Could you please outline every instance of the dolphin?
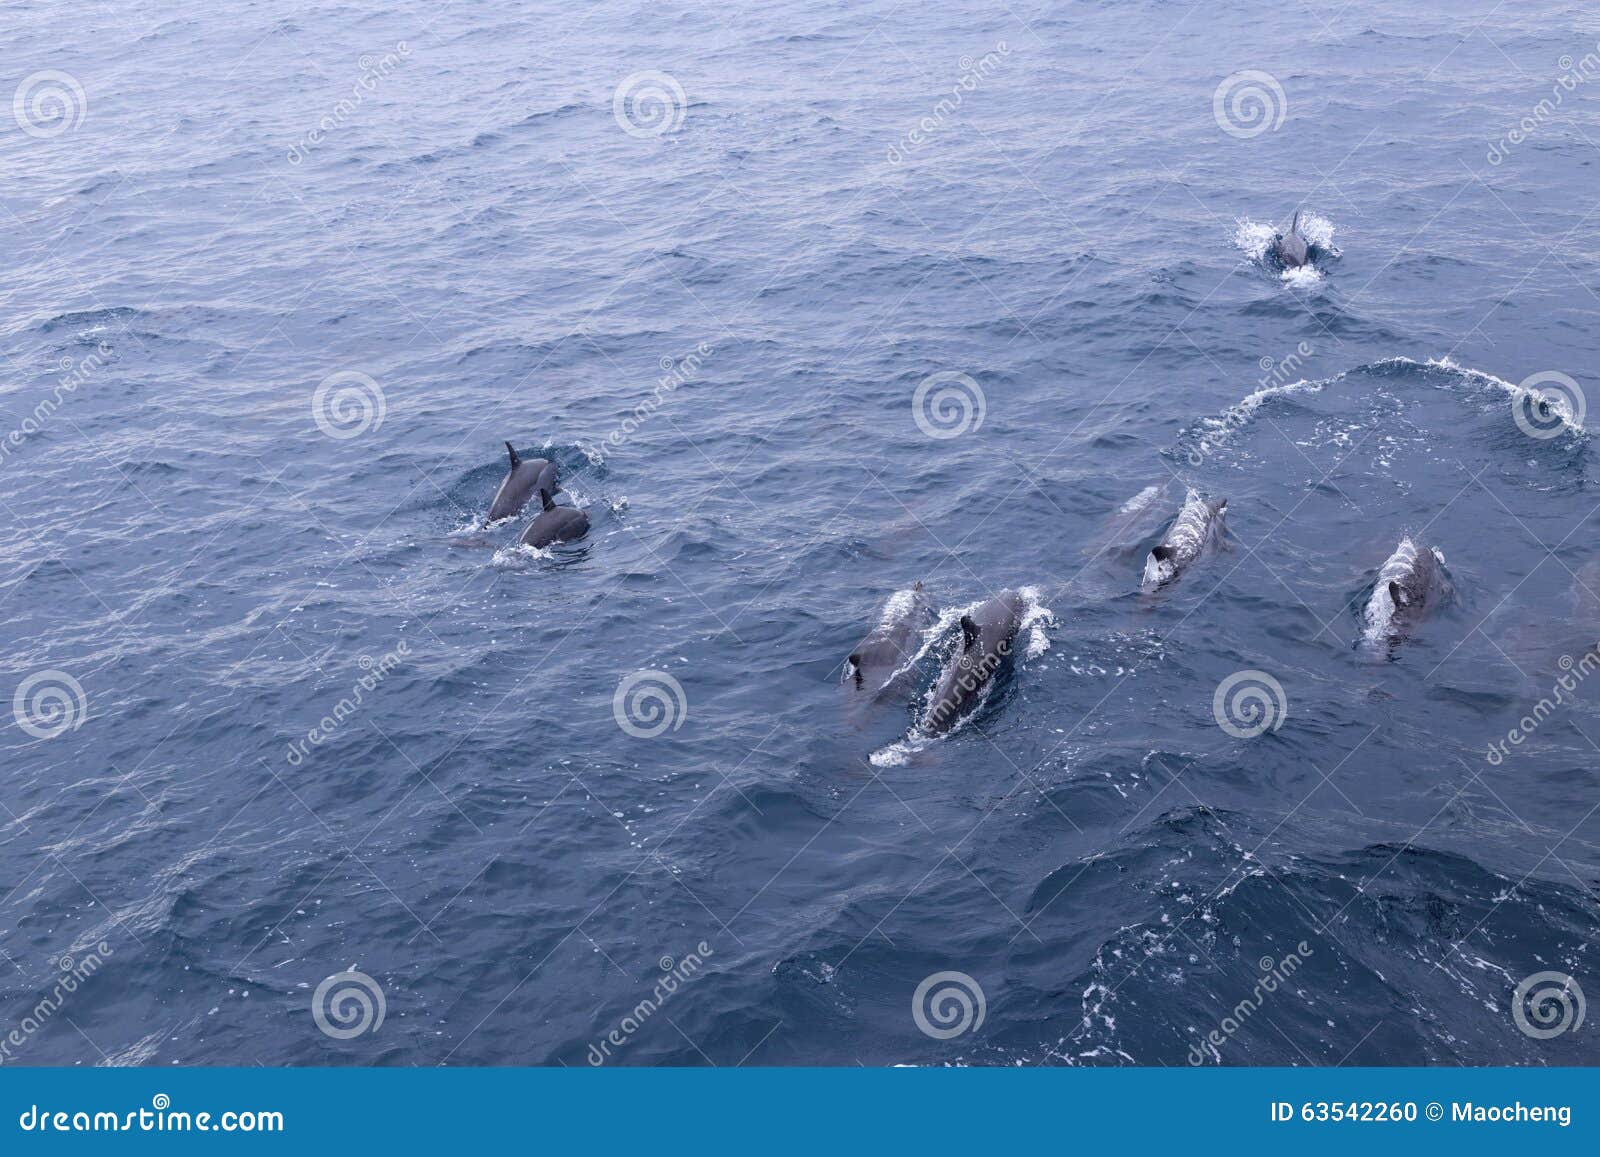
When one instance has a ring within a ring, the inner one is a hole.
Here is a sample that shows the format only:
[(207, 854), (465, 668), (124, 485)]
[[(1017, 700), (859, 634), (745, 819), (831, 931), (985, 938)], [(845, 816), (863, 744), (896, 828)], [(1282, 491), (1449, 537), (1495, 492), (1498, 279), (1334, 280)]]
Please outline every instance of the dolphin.
[(1150, 551), (1142, 577), (1142, 584), (1145, 589), (1152, 590), (1174, 579), (1197, 558), (1209, 544), (1221, 541), (1224, 529), (1223, 520), (1227, 499), (1207, 500), (1191, 487), (1187, 492), (1185, 504), (1166, 532), (1161, 542)]
[(1418, 546), (1408, 534), (1401, 539), (1395, 550), (1382, 566), (1370, 597), (1363, 612), (1364, 638), (1368, 643), (1400, 640), (1433, 607), (1442, 602), (1449, 593), (1449, 585), (1444, 572), (1444, 557), (1437, 549)]
[(920, 726), (925, 735), (937, 736), (948, 732), (968, 708), (972, 706), (1011, 653), (1025, 607), (1025, 601), (1019, 592), (1007, 590), (983, 603), (960, 620), (962, 637), (944, 670)]
[(491, 505), (487, 520), (491, 522), (516, 515), (526, 506), (534, 494), (541, 489), (556, 493), (561, 491), (556, 463), (545, 458), (521, 459), (509, 441), (504, 444), (508, 452), (510, 469)]
[(1301, 213), (1298, 209), (1294, 215), (1290, 230), (1287, 234), (1278, 236), (1273, 244), (1272, 251), (1278, 260), (1287, 268), (1295, 268), (1304, 266), (1310, 263), (1310, 244), (1298, 228)]
[(880, 691), (887, 687), (918, 653), (921, 634), (932, 618), (932, 604), (923, 591), (923, 584), (919, 581), (909, 590), (897, 591), (884, 603), (877, 625), (852, 651), (845, 662), (843, 681), (860, 690)]
[(538, 493), (543, 510), (527, 528), (520, 540), (521, 544), (536, 548), (542, 548), (556, 542), (566, 542), (581, 538), (587, 534), (590, 525), (587, 513), (575, 507), (556, 507), (547, 489), (541, 486)]

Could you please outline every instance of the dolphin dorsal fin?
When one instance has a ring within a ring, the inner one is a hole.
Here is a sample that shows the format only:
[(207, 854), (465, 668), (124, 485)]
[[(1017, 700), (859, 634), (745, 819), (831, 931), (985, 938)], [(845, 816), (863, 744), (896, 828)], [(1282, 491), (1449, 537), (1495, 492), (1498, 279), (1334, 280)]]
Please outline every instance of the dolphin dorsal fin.
[(963, 633), (963, 650), (970, 649), (979, 638), (979, 628), (969, 615), (962, 615), (960, 622)]
[(1301, 210), (1297, 209), (1292, 220), (1291, 233), (1298, 232), (1298, 226), (1301, 215)]
[(1391, 580), (1388, 585), (1388, 589), (1391, 600), (1395, 607), (1400, 608), (1407, 606), (1409, 601), (1403, 588), (1398, 581)]
[(520, 459), (512, 444), (507, 440), (505, 444), (509, 456), (510, 468), (515, 469), (520, 463)]
[(555, 508), (555, 506), (548, 490), (541, 488), (539, 493), (542, 509), (545, 511), (549, 511)]

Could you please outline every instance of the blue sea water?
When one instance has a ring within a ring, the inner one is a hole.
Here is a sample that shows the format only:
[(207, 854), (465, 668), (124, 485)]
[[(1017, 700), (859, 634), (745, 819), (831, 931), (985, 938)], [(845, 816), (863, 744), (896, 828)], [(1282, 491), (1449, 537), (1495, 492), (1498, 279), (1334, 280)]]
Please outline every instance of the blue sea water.
[[(409, 2), (60, 5), (22, 0), (0, 22), (4, 314), (0, 316), (0, 694), (13, 706), (0, 739), (0, 1062), (42, 1064), (1570, 1064), (1600, 1061), (1594, 1023), (1575, 1023), (1572, 988), (1600, 994), (1600, 682), (1582, 683), (1600, 628), (1594, 439), (1579, 418), (1526, 432), (1517, 384), (1550, 373), (1595, 390), (1600, 30), (1572, 3), (778, 3), (748, 7)], [(907, 740), (962, 607), (1025, 586), (1032, 607), (1021, 650), (973, 717), (939, 742)], [(553, 459), (594, 525), (583, 542), (537, 554), (515, 546), (529, 516), (485, 527), (508, 441)], [(889, 596), (921, 580), (942, 614), (904, 688), (869, 701), (839, 684), (842, 660)], [(1455, 596), (1395, 648), (1362, 646), (1362, 604), (1403, 534), (1443, 552)], [(1226, 499), (1230, 543), (1157, 595), (1138, 590), (1143, 557), (1191, 488)], [(1282, 277), (1261, 250), (1298, 206), (1323, 250), (1318, 270)], [(1559, 974), (1560, 1032), (1512, 1011), (1520, 983)], [(1224, 730), (1213, 697), (1238, 672), (1263, 697), (1223, 700)]]

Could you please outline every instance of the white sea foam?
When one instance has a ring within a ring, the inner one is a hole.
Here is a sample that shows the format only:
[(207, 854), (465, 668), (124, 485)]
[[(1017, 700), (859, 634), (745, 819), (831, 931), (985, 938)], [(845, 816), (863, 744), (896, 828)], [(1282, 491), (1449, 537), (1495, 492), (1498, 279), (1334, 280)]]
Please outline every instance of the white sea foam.
[(491, 560), (493, 566), (503, 569), (521, 569), (532, 563), (553, 558), (555, 554), (551, 548), (540, 549), (525, 545), (518, 542), (501, 548), (494, 553)]
[(915, 608), (919, 592), (915, 587), (898, 590), (891, 594), (884, 604), (879, 618), (878, 629), (887, 629), (909, 616)]
[(1041, 589), (1032, 585), (1019, 588), (1019, 593), (1024, 599), (1025, 607), (1019, 626), (1019, 636), (1026, 632), (1028, 642), (1021, 652), (1020, 661), (1025, 662), (1040, 658), (1050, 647), (1047, 628), (1055, 623), (1054, 612), (1043, 603)]
[(1160, 492), (1161, 488), (1157, 485), (1149, 485), (1121, 506), (1119, 513), (1130, 514), (1141, 511), (1149, 506)]
[(1262, 387), (1248, 394), (1219, 415), (1200, 419), (1195, 429), (1199, 444), (1191, 454), (1191, 458), (1208, 456), (1217, 449), (1226, 445), (1237, 430), (1251, 423), (1260, 407), (1276, 397), (1315, 393), (1341, 382), (1354, 373), (1410, 367), (1439, 371), (1456, 382), (1481, 388), (1494, 388), (1502, 391), (1518, 403), (1539, 396), (1547, 403), (1550, 413), (1560, 419), (1565, 427), (1575, 433), (1584, 433), (1584, 428), (1567, 399), (1557, 394), (1544, 395), (1488, 373), (1462, 366), (1448, 357), (1429, 358), (1423, 361), (1397, 355), (1323, 379), (1307, 380)]
[(1324, 280), (1324, 274), (1313, 264), (1308, 264), (1302, 266), (1284, 269), (1279, 278), (1286, 284), (1296, 289), (1309, 289), (1320, 285)]
[(1263, 261), (1278, 233), (1273, 225), (1259, 223), (1245, 219), (1237, 219), (1234, 240), (1235, 245), (1253, 261)]
[[(1269, 251), (1281, 231), (1275, 224), (1256, 222), (1244, 217), (1236, 220), (1234, 245), (1253, 262), (1267, 264)], [(1300, 231), (1307, 241), (1328, 256), (1338, 256), (1339, 252), (1333, 245), (1335, 224), (1329, 219), (1312, 211), (1301, 215)], [(1286, 283), (1301, 288), (1317, 285), (1323, 280), (1321, 273), (1313, 264), (1284, 271), (1281, 276)]]
[(1557, 394), (1549, 395), (1523, 387), (1492, 374), (1462, 366), (1446, 356), (1438, 358), (1430, 358), (1421, 363), (1405, 357), (1385, 359), (1377, 365), (1410, 364), (1450, 372), (1475, 385), (1501, 389), (1518, 404), (1538, 397), (1546, 402), (1551, 413), (1560, 418), (1564, 426), (1574, 433), (1584, 433), (1584, 426), (1567, 399)]

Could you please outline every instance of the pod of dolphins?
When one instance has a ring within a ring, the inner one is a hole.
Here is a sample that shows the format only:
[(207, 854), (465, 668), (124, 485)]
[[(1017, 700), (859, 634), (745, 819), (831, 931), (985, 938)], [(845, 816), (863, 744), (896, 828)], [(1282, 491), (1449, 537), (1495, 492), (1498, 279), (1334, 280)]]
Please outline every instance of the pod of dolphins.
[[(1006, 589), (959, 617), (961, 636), (945, 662), (916, 727), (927, 738), (945, 735), (963, 719), (1011, 656), (1028, 604), (1020, 592)], [(1395, 643), (1450, 593), (1442, 554), (1405, 536), (1383, 565), (1362, 614), (1366, 644)], [(891, 597), (881, 610), (878, 625), (858, 643), (845, 660), (843, 681), (858, 691), (876, 696), (908, 674), (925, 648), (924, 637), (936, 614), (921, 582)], [(542, 509), (521, 535), (521, 544), (537, 548), (584, 538), (590, 528), (587, 512), (575, 506), (556, 506), (552, 495), (562, 493), (557, 463), (545, 458), (522, 459), (508, 440), (509, 471), (489, 507), (488, 522), (518, 516), (537, 495)], [(1224, 545), (1226, 498), (1209, 499), (1190, 488), (1178, 512), (1147, 556), (1140, 585), (1148, 594), (1172, 582), (1213, 548)], [(1297, 211), (1287, 232), (1276, 236), (1268, 252), (1284, 269), (1311, 265), (1316, 249), (1299, 229), (1301, 212)]]
[[(916, 726), (922, 735), (933, 738), (948, 733), (979, 700), (985, 688), (1012, 655), (1027, 603), (1018, 591), (1005, 590), (959, 617), (961, 636), (951, 650)], [(1363, 645), (1395, 645), (1451, 593), (1440, 551), (1419, 545), (1407, 534), (1383, 564), (1362, 613)], [(893, 595), (881, 611), (878, 625), (846, 656), (843, 681), (858, 691), (875, 695), (888, 689), (908, 673), (925, 648), (924, 637), (934, 618), (934, 607), (919, 582), (909, 591)], [(1207, 499), (1191, 487), (1184, 502), (1146, 558), (1140, 589), (1149, 594), (1172, 582), (1215, 547), (1225, 546), (1224, 499)]]

